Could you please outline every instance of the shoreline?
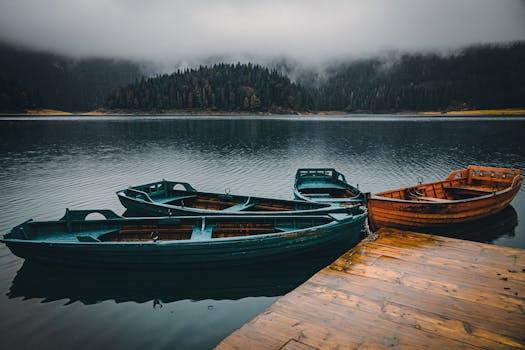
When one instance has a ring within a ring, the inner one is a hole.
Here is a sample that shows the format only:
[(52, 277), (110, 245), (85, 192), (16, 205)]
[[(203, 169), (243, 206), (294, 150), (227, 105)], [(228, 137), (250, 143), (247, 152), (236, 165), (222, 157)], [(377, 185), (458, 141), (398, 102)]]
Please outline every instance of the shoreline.
[(0, 116), (65, 116), (90, 116), (94, 117), (101, 116), (198, 116), (232, 116), (239, 117), (244, 116), (248, 117), (259, 116), (302, 116), (306, 117), (311, 116), (324, 116), (363, 115), (418, 116), (435, 117), (495, 116), (525, 116), (525, 108), (510, 108), (508, 109), (483, 109), (448, 111), (408, 111), (386, 112), (358, 111), (308, 111), (304, 112), (294, 111), (287, 111), (282, 113), (260, 112), (247, 112), (233, 111), (233, 112), (205, 110), (184, 110), (150, 111), (146, 112), (142, 111), (98, 110), (92, 111), (71, 112), (58, 110), (44, 109), (27, 110), (24, 112), (0, 113)]

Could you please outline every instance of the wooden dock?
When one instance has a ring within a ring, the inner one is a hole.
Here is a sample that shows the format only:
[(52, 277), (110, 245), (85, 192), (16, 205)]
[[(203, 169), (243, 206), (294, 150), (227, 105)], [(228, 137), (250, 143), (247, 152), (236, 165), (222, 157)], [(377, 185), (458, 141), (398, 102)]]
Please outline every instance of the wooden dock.
[(381, 229), (375, 240), (367, 239), (316, 274), (298, 288), (281, 298), (261, 314), (222, 341), (216, 349), (278, 349), (287, 350), (396, 348), (401, 349), (525, 349), (525, 250), (497, 246), (437, 236), (412, 233), (390, 229)]

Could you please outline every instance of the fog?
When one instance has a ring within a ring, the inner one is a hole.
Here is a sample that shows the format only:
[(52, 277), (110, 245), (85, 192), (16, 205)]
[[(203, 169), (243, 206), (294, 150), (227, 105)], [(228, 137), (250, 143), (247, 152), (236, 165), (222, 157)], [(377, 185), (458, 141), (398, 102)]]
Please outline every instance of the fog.
[(364, 57), (390, 51), (437, 51), (444, 52), (472, 44), (525, 40), (525, 2), (521, 0), (451, 0), (432, 1), (420, 0), (371, 0), (363, 1), (341, 0), (322, 1), (316, 0), (290, 0), (286, 1), (268, 0), (213, 0), (191, 1), (163, 0), (95, 0), (83, 1), (61, 0), (0, 0), (0, 39), (20, 46), (53, 52), (77, 58), (94, 57), (109, 57), (153, 61), (161, 65), (192, 65), (217, 61), (247, 61), (266, 62), (283, 57), (305, 65), (317, 65), (336, 60)]

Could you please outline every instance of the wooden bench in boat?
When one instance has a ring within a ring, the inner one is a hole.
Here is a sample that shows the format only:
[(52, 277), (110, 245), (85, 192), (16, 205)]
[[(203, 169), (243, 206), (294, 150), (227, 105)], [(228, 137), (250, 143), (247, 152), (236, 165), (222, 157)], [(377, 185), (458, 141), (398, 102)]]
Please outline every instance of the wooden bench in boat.
[(163, 204), (170, 202), (174, 202), (174, 201), (186, 199), (194, 198), (198, 197), (195, 195), (186, 195), (182, 196), (169, 197), (161, 198), (155, 198), (154, 201), (155, 202)]
[(492, 193), (498, 190), (488, 187), (475, 186), (463, 185), (461, 186), (445, 186), (444, 185), (443, 190), (450, 191), (465, 191), (477, 193)]
[(253, 207), (257, 204), (255, 203), (249, 203), (250, 199), (249, 197), (248, 200), (245, 202), (236, 204), (230, 207), (220, 210), (223, 212), (236, 212), (248, 209)]
[(328, 193), (305, 193), (304, 196), (309, 197), (329, 198), (333, 197)]
[(275, 231), (280, 232), (284, 232), (293, 231), (297, 229), (293, 227), (276, 226), (274, 228)]
[(101, 242), (99, 238), (103, 235), (111, 233), (119, 232), (121, 230), (119, 229), (114, 228), (110, 229), (104, 230), (84, 231), (76, 235), (75, 238), (80, 242)]
[(212, 236), (213, 226), (207, 226), (203, 227), (199, 225), (197, 225), (193, 227), (193, 228), (190, 240), (208, 240), (212, 238)]
[(442, 198), (428, 197), (418, 196), (420, 197), (416, 197), (413, 199), (418, 200), (432, 202), (437, 202), (446, 203), (451, 201), (452, 200)]

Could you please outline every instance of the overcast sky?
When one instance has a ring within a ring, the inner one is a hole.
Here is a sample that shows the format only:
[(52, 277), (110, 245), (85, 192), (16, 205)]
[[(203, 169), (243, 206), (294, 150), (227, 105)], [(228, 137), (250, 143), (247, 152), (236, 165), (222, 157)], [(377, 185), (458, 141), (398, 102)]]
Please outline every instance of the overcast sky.
[(499, 42), (525, 40), (525, 0), (357, 0), (204, 0), (200, 1), (156, 0), (0, 0), (0, 39), (21, 45), (77, 57), (112, 57), (164, 61), (196, 61), (218, 56), (233, 59), (287, 57), (304, 63), (313, 64), (339, 59), (372, 55), (390, 50), (446, 50), (477, 43)]

